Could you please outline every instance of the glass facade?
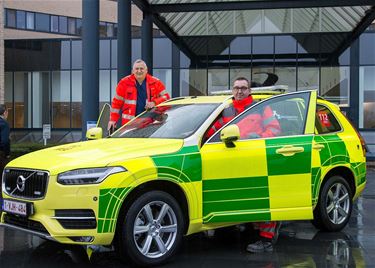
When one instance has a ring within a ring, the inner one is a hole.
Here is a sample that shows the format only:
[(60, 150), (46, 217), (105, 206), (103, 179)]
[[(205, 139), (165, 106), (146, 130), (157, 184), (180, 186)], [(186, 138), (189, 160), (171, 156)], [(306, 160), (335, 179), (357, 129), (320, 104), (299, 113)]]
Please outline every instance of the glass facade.
[[(43, 32), (57, 33), (57, 34), (82, 36), (82, 19), (52, 14), (10, 9), (6, 8), (5, 11), (5, 28), (13, 28), (32, 31)], [(100, 37), (106, 38), (117, 37), (117, 24), (109, 22), (100, 22), (99, 28), (100, 32)], [(140, 26), (132, 26), (132, 37), (140, 37)], [(153, 34), (155, 37), (164, 36), (162, 32), (159, 30), (154, 29)]]
[[(154, 38), (153, 65), (153, 74), (164, 82), (168, 91), (172, 95), (173, 74), (178, 73), (179, 88), (174, 97), (190, 95), (207, 95), (214, 91), (229, 89), (236, 77), (243, 76), (257, 83), (263, 83), (268, 72), (278, 74), (277, 85), (288, 85), (288, 91), (298, 91), (308, 89), (317, 89), (322, 97), (338, 104), (346, 111), (350, 111), (351, 92), (360, 92), (358, 125), (362, 129), (375, 129), (375, 56), (373, 48), (375, 43), (375, 32), (368, 31), (359, 36), (358, 63), (351, 63), (350, 59), (353, 52), (351, 46), (338, 50), (339, 45), (347, 38), (348, 33), (321, 33), (307, 34), (303, 33), (267, 35), (222, 36), (206, 37), (196, 36), (182, 38), (192, 53), (180, 51), (177, 61), (179, 65), (171, 65), (175, 61), (171, 41), (166, 38)], [(9, 120), (12, 128), (41, 128), (43, 124), (50, 123), (54, 129), (68, 129), (81, 128), (82, 100), (82, 40), (5, 40), (5, 100), (10, 109)], [(113, 98), (117, 82), (117, 39), (100, 39), (99, 72), (100, 107)], [(69, 31), (69, 22), (60, 16), (51, 18), (47, 21), (56, 29)], [(132, 41), (132, 61), (141, 57), (141, 40), (135, 37)], [(9, 13), (6, 19), (17, 25), (16, 14)], [(271, 27), (272, 14), (266, 12), (264, 16), (270, 20), (265, 26)], [(213, 23), (219, 18), (223, 19), (220, 14), (211, 14)], [(357, 74), (359, 85), (353, 84), (351, 80)], [(29, 23), (28, 15), (25, 13), (25, 28)], [(285, 27), (293, 27), (288, 21)]]

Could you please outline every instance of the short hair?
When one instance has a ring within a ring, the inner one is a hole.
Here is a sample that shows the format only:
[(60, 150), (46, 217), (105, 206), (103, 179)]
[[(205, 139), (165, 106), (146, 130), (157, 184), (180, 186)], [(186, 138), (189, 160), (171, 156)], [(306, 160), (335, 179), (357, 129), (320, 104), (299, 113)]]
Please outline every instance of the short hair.
[(245, 77), (237, 77), (234, 81), (234, 82), (237, 81), (246, 81), (249, 87), (251, 86), (251, 84), (249, 80)]
[(0, 115), (3, 115), (4, 113), (7, 109), (6, 105), (4, 104), (0, 104)]
[(134, 61), (133, 66), (133, 68), (135, 64), (138, 63), (143, 63), (146, 67), (147, 68), (148, 68), (146, 62), (145, 61), (141, 59), (138, 59)]

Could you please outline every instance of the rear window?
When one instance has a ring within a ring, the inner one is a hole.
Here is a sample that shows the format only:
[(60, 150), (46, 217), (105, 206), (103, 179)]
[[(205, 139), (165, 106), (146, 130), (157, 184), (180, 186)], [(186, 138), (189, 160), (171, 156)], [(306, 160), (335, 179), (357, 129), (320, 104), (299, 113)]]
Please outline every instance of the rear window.
[(326, 107), (321, 105), (317, 105), (316, 117), (315, 126), (318, 132), (318, 134), (322, 134), (341, 131), (341, 127), (338, 121), (330, 110)]

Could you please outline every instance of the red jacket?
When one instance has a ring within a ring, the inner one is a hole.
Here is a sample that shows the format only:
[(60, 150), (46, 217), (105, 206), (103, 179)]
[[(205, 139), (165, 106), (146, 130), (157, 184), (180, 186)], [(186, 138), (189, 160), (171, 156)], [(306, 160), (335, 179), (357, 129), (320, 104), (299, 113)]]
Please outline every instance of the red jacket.
[[(237, 123), (240, 130), (240, 137), (243, 138), (271, 137), (276, 136), (280, 133), (280, 127), (279, 123), (273, 114), (272, 109), (268, 106), (266, 106), (261, 114), (251, 114), (247, 116)], [(228, 107), (223, 110), (222, 117), (217, 120), (207, 133), (206, 137), (210, 137), (218, 130), (236, 116), (241, 113), (248, 108), (253, 104), (253, 99), (250, 94), (248, 97), (242, 100), (233, 100), (232, 105)]]
[(237, 100), (233, 99), (232, 101), (232, 105), (231, 105), (223, 110), (221, 119), (220, 117), (209, 130), (206, 135), (207, 138), (212, 136), (214, 133), (231, 120), (237, 115), (242, 112), (246, 109), (250, 107), (253, 102), (253, 98), (250, 94), (248, 97), (241, 100)]
[[(112, 101), (111, 111), (110, 116), (110, 120), (117, 122), (120, 116), (119, 113), (122, 109), (122, 125), (123, 125), (135, 117), (136, 109), (137, 93), (136, 80), (134, 74), (122, 78), (117, 86), (115, 95)], [(164, 84), (158, 79), (148, 74), (147, 73), (146, 79), (147, 101), (152, 101), (156, 105), (167, 100), (171, 98), (165, 89)]]

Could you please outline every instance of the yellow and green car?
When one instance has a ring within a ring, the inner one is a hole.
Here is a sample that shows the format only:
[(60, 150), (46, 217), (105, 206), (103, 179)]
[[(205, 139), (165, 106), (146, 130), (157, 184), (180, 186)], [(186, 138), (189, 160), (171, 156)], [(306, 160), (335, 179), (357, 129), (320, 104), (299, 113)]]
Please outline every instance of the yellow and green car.
[[(92, 140), (49, 148), (22, 156), (9, 163), (3, 173), (2, 193), (4, 198), (1, 225), (20, 230), (63, 243), (114, 246), (121, 257), (140, 265), (154, 265), (162, 263), (174, 255), (184, 235), (241, 223), (262, 221), (311, 220), (317, 228), (335, 232), (345, 227), (351, 215), (353, 201), (363, 192), (366, 182), (365, 144), (357, 132), (341, 112), (337, 106), (317, 96), (316, 91), (303, 91), (272, 96), (254, 93), (253, 97), (258, 101), (210, 137), (206, 136), (207, 131), (231, 102), (231, 96), (182, 97), (170, 100), (140, 115), (108, 137), (102, 138), (102, 128), (89, 129), (88, 135)], [(281, 128), (276, 136), (263, 138), (243, 135), (240, 122), (253, 114), (259, 113), (269, 106)]]

